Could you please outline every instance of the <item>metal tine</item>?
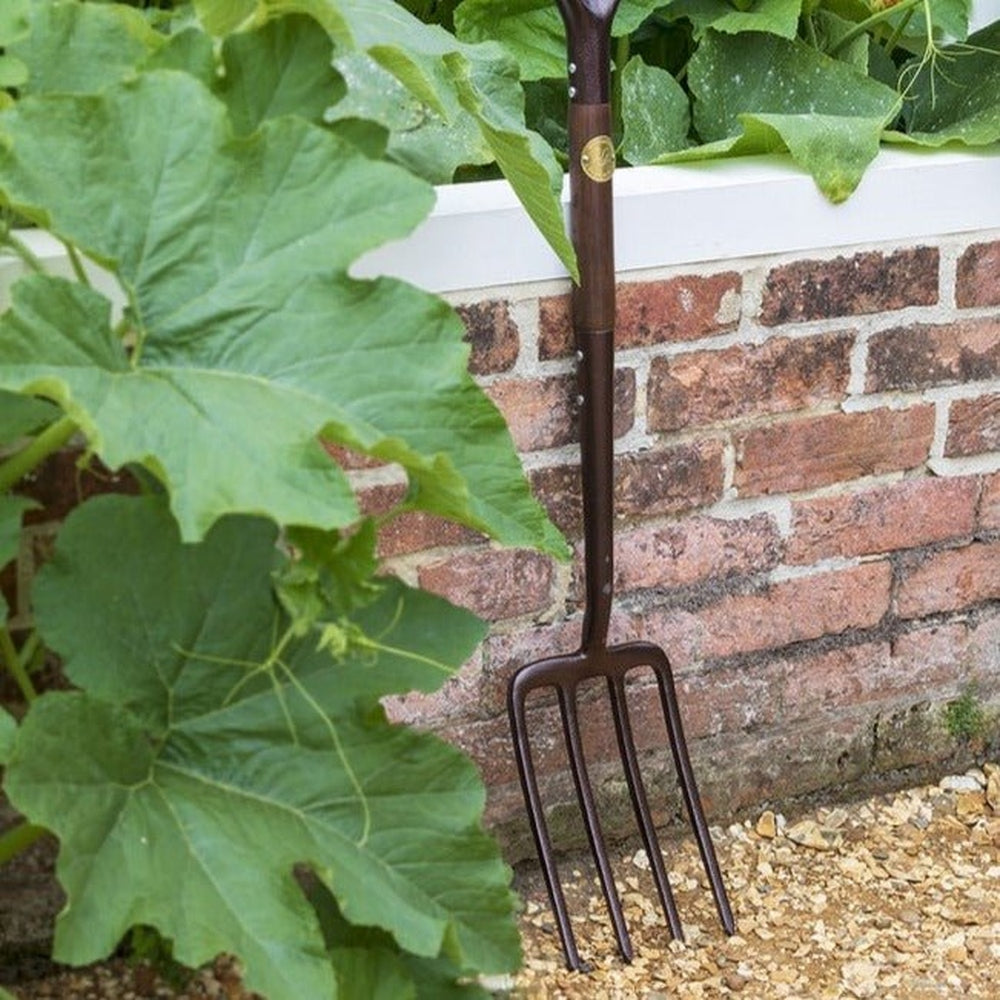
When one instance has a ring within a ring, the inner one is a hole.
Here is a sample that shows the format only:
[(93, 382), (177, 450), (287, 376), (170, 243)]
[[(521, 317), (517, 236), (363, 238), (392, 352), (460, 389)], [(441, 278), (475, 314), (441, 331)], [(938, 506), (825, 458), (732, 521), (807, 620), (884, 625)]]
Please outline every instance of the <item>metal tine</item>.
[(582, 971), (585, 967), (578, 952), (558, 871), (556, 866), (533, 763), (526, 725), (526, 692), (518, 689), (515, 683), (508, 689), (508, 709), (513, 726), (515, 758), (523, 794), (529, 810), (529, 822), (550, 901), (557, 925), (564, 954), (568, 966), (575, 971)]
[(681, 921), (665, 869), (657, 835), (650, 811), (644, 783), (637, 759), (636, 749), (629, 716), (624, 673), (617, 673), (608, 677), (608, 687), (614, 718), (619, 749), (625, 768), (625, 774), (634, 810), (653, 877), (669, 929), (673, 938), (680, 941), (684, 940)]
[(667, 656), (659, 647), (648, 644), (649, 664), (656, 676), (671, 749), (683, 796), (704, 867), (708, 876), (718, 915), (727, 935), (735, 934), (735, 920), (726, 894), (720, 869), (698, 793), (692, 765), (687, 749), (672, 672)]
[(633, 953), (604, 840), (582, 749), (575, 699), (576, 690), (574, 685), (569, 695), (563, 686), (558, 686), (560, 708), (572, 774), (585, 824), (586, 831), (592, 854), (598, 873), (604, 897), (610, 913), (620, 953), (626, 961), (631, 962)]

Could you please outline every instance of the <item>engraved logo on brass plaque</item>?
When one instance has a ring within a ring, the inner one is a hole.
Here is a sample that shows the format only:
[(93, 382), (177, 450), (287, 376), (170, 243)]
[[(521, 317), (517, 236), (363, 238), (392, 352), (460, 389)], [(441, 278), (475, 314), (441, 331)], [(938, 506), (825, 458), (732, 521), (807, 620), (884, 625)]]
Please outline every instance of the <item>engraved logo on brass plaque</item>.
[(609, 181), (613, 173), (615, 165), (615, 152), (612, 140), (608, 135), (599, 135), (590, 139), (585, 145), (581, 153), (580, 161), (583, 172), (592, 180), (600, 183)]

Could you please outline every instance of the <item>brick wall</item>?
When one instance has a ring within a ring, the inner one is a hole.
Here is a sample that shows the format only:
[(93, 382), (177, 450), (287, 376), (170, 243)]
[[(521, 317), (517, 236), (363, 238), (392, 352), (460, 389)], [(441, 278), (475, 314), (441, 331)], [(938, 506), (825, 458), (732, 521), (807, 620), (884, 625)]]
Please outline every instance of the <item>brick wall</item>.
[[(943, 724), (943, 706), (969, 690), (982, 701), (995, 735), (1000, 695), (1000, 238), (988, 233), (916, 245), (861, 247), (802, 259), (762, 258), (623, 277), (618, 292), (616, 601), (612, 639), (649, 638), (665, 647), (675, 669), (689, 741), (706, 807), (715, 817), (829, 788), (897, 780), (966, 751)], [(382, 549), (395, 571), (489, 618), (493, 631), (482, 649), (440, 696), (402, 698), (390, 707), (394, 716), (430, 726), (459, 743), (478, 761), (489, 784), (489, 816), (516, 856), (526, 842), (504, 708), (507, 679), (525, 661), (577, 648), (581, 610), (581, 564), (561, 565), (531, 552), (497, 550), (474, 535), (422, 515), (396, 522)], [(581, 529), (571, 345), (565, 286), (546, 284), (470, 293), (454, 299), (470, 330), (471, 368), (506, 416), (540, 499), (579, 551)], [(538, 768), (560, 837), (573, 839), (575, 816), (553, 701), (540, 694), (530, 702)], [(604, 698), (597, 688), (585, 691), (582, 711), (593, 772), (612, 832), (627, 829), (623, 784)], [(639, 674), (631, 685), (634, 720), (660, 820), (668, 821), (680, 810), (650, 678)], [(379, 469), (359, 473), (367, 505), (376, 510), (396, 489)]]

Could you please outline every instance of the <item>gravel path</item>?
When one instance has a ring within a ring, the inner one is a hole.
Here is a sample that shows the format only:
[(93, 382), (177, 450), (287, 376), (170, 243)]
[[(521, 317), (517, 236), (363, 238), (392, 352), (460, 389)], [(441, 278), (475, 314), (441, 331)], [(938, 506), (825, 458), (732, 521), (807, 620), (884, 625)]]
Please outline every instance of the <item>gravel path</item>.
[(513, 994), (526, 1000), (585, 998), (652, 1000), (706, 997), (815, 1000), (876, 997), (885, 1000), (973, 997), (994, 1000), (1000, 995), (1000, 766), (988, 765), (942, 782), (841, 807), (821, 809), (790, 824), (772, 813), (715, 832), (717, 849), (737, 920), (738, 934), (728, 940), (720, 929), (693, 840), (670, 846), (667, 862), (686, 932), (686, 943), (667, 941), (643, 851), (620, 858), (618, 877), (637, 957), (630, 966), (617, 959), (611, 928), (596, 882), (580, 867), (566, 885), (582, 952), (595, 968), (588, 976), (566, 972), (542, 887), (533, 878), (523, 889), (528, 900), (523, 925), (527, 961)]
[[(509, 1000), (648, 1000), (737, 997), (746, 1000), (826, 1000), (876, 997), (880, 1000), (925, 1000), (966, 997), (994, 1000), (1000, 995), (1000, 766), (989, 765), (938, 783), (848, 805), (819, 809), (792, 822), (770, 812), (714, 833), (737, 921), (738, 935), (727, 939), (721, 931), (693, 841), (666, 843), (667, 862), (686, 932), (686, 943), (668, 941), (643, 852), (619, 852), (616, 869), (637, 958), (628, 966), (616, 957), (610, 926), (596, 885), (582, 861), (565, 865), (564, 882), (580, 948), (594, 969), (587, 975), (566, 972), (538, 873), (519, 873), (519, 888), (527, 900), (522, 925), (527, 964), (517, 979), (495, 984)], [(10, 985), (20, 1000), (248, 1000), (233, 965), (222, 960), (183, 989), (169, 987), (148, 970), (114, 962), (83, 970), (24, 970), (25, 978)]]

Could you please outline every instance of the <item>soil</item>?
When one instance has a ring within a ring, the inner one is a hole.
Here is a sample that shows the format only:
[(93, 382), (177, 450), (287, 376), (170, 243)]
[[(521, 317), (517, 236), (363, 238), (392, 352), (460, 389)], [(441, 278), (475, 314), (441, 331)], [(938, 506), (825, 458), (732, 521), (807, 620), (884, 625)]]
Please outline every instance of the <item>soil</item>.
[[(562, 877), (581, 952), (592, 968), (586, 973), (567, 972), (538, 871), (519, 871), (518, 886), (526, 903), (522, 923), (526, 965), (518, 976), (490, 981), (497, 994), (516, 1000), (652, 1000), (735, 997), (745, 1000), (824, 1000), (877, 997), (881, 1000), (924, 1000), (966, 997), (993, 1000), (1000, 992), (1000, 766), (988, 765), (940, 782), (846, 805), (819, 807), (793, 821), (767, 812), (713, 833), (737, 922), (737, 935), (728, 938), (721, 929), (694, 843), (689, 839), (664, 843), (666, 862), (684, 924), (685, 942), (669, 940), (642, 851), (624, 847), (616, 852), (616, 874), (635, 951), (631, 965), (618, 958), (606, 909), (588, 865), (580, 858), (566, 861)], [(172, 986), (149, 967), (116, 961), (82, 969), (58, 969), (36, 954), (15, 958), (0, 934), (0, 981), (20, 1000), (253, 1000), (241, 987), (235, 962), (222, 958), (185, 986)]]

